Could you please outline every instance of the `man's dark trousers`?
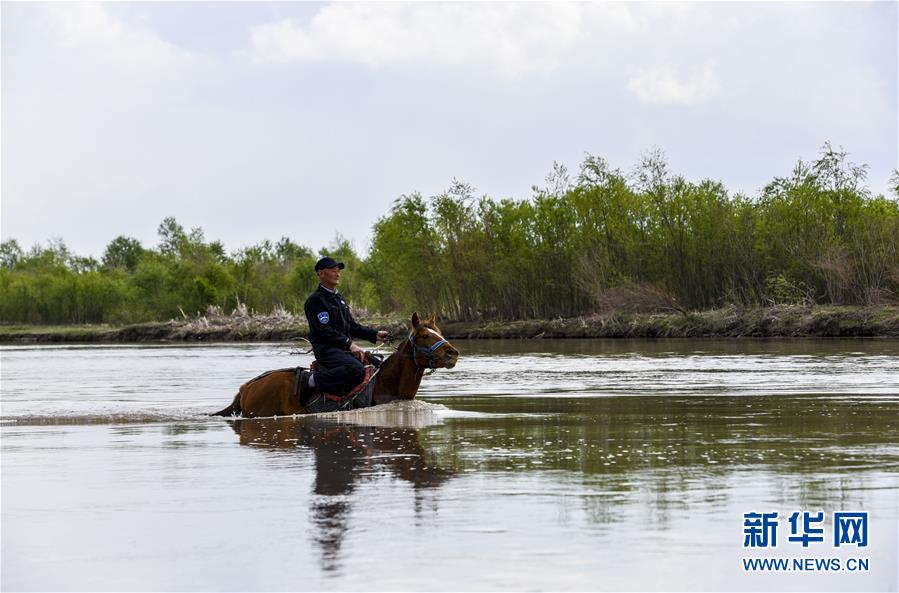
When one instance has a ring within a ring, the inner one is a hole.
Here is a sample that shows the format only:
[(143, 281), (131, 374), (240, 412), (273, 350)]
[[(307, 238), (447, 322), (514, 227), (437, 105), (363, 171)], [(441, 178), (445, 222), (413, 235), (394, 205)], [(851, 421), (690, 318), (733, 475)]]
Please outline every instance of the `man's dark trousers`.
[(364, 376), (364, 368), (361, 362), (347, 350), (331, 347), (324, 347), (314, 350), (315, 358), (326, 370), (320, 370), (315, 373), (315, 388), (327, 393), (332, 393), (336, 395), (343, 395), (362, 380)]

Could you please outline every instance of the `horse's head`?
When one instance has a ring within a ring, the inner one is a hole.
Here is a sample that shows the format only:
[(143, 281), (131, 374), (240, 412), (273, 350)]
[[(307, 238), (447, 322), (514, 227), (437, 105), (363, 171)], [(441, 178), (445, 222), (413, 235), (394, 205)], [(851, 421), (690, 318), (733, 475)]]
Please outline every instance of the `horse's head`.
[(408, 337), (408, 341), (411, 345), (413, 359), (417, 368), (423, 369), (432, 368), (453, 368), (458, 360), (459, 351), (454, 347), (443, 337), (436, 323), (436, 314), (427, 319), (422, 319), (416, 311), (411, 318), (411, 331)]

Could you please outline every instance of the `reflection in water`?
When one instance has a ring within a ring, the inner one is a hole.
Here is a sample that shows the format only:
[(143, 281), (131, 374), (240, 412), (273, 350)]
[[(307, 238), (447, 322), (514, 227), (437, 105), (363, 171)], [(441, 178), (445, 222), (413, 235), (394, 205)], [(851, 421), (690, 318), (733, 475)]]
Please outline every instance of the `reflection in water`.
[[(322, 570), (345, 574), (342, 551), (355, 509), (371, 515), (374, 503), (361, 497), (358, 485), (376, 476), (413, 486), (417, 517), (424, 497), (445, 511), (456, 495), (438, 487), (459, 474), (457, 488), (469, 489), (472, 476), (491, 476), (475, 490), (477, 500), (489, 499), (495, 511), (534, 498), (555, 506), (562, 524), (579, 517), (597, 533), (609, 533), (630, 521), (637, 509), (644, 525), (664, 531), (671, 530), (683, 516), (701, 508), (710, 513), (731, 513), (750, 492), (754, 497), (771, 485), (770, 506), (780, 508), (866, 508), (874, 490), (897, 487), (899, 414), (892, 397), (860, 398), (850, 402), (824, 397), (691, 397), (578, 398), (476, 397), (442, 399), (457, 408), (441, 421), (421, 424), (417, 428), (399, 427), (394, 420), (379, 426), (338, 423), (337, 418), (288, 418), (230, 421), (242, 445), (313, 455), (314, 479), (310, 509), (315, 543), (320, 551)], [(386, 518), (398, 516), (396, 509), (383, 509)]]
[(539, 472), (556, 472), (577, 482), (572, 492), (587, 493), (581, 498), (598, 524), (616, 520), (615, 507), (640, 504), (646, 514), (665, 524), (665, 516), (689, 503), (722, 509), (733, 502), (729, 498), (744, 481), (777, 485), (778, 498), (794, 498), (805, 507), (862, 504), (868, 489), (899, 487), (899, 406), (892, 397), (860, 398), (851, 401), (815, 396), (775, 397), (689, 397), (615, 397), (611, 398), (511, 397), (432, 398), (463, 411), (487, 413), (470, 421), (452, 421), (427, 433), (427, 443), (442, 443), (440, 460), (452, 452), (451, 464), (460, 471), (533, 475)]
[(309, 449), (313, 453), (315, 474), (311, 507), (312, 521), (315, 531), (314, 539), (321, 552), (322, 570), (335, 572), (340, 566), (342, 544), (349, 527), (349, 517), (354, 504), (373, 506), (377, 501), (365, 501), (353, 496), (357, 485), (368, 477), (384, 471), (413, 486), (416, 511), (421, 507), (420, 495), (424, 490), (437, 488), (455, 474), (452, 469), (434, 464), (420, 442), (418, 430), (414, 428), (343, 424), (315, 418), (281, 418), (234, 420), (228, 422), (240, 438), (240, 444), (280, 450)]

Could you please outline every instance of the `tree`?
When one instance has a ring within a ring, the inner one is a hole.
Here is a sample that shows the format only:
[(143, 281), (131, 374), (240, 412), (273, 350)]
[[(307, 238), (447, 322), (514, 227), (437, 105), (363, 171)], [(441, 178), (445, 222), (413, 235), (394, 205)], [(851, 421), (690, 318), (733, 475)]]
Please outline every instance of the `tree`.
[(174, 217), (166, 217), (158, 227), (157, 232), (160, 238), (159, 248), (161, 253), (165, 255), (173, 255), (178, 254), (183, 251), (184, 246), (187, 242), (188, 238), (182, 226), (178, 223)]
[(388, 214), (377, 221), (374, 226), (374, 234), (367, 269), (368, 278), (372, 283), (378, 298), (377, 306), (382, 311), (394, 311), (414, 309), (431, 310), (436, 308), (440, 291), (440, 262), (437, 237), (428, 218), (427, 204), (419, 193), (398, 198)]
[(24, 254), (16, 239), (10, 239), (1, 243), (0, 244), (0, 267), (13, 269), (19, 261), (23, 258)]
[(111, 241), (105, 250), (102, 259), (103, 266), (108, 269), (120, 269), (133, 273), (143, 256), (145, 251), (139, 240), (121, 235)]

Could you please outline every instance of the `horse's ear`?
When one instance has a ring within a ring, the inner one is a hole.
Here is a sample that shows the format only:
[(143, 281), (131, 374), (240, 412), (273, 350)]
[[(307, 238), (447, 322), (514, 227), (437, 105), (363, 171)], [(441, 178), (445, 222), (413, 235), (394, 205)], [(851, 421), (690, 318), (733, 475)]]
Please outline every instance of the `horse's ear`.
[(416, 311), (412, 313), (411, 321), (412, 325), (415, 329), (416, 328), (420, 325), (421, 321), (419, 315), (420, 314)]
[(433, 311), (429, 319), (429, 320), (432, 324), (436, 324), (437, 318), (435, 311), (434, 313)]

